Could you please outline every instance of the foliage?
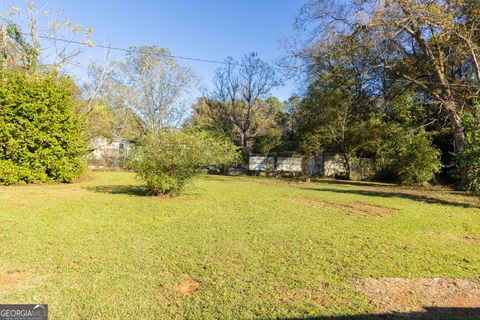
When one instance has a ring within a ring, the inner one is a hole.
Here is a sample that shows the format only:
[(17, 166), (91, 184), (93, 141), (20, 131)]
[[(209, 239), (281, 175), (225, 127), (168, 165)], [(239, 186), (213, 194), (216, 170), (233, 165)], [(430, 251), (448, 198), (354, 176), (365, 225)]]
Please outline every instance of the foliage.
[(315, 153), (321, 151), (327, 151), (340, 154), (343, 160), (346, 170), (346, 177), (349, 178), (351, 173), (351, 159), (361, 152), (364, 140), (362, 128), (363, 118), (367, 117), (364, 109), (355, 107), (357, 106), (355, 97), (348, 90), (342, 89), (337, 89), (333, 91), (321, 88), (321, 90), (311, 85), (309, 94), (301, 104), (296, 116), (298, 125), (299, 134), (301, 138), (302, 149), (308, 153)]
[[(290, 53), (308, 69), (310, 85), (334, 91), (339, 88), (345, 88), (354, 96), (352, 107), (358, 110), (371, 108), (372, 113), (386, 115), (396, 113), (391, 119), (395, 123), (412, 125), (417, 122), (417, 127), (426, 127), (427, 131), (450, 128), (453, 153), (462, 153), (466, 146), (465, 135), (462, 120), (463, 113), (472, 109), (480, 81), (480, 32), (478, 2), (469, 0), (447, 1), (426, 0), (420, 1), (391, 0), (378, 2), (373, 0), (358, 1), (352, 0), (308, 0), (296, 21), (297, 30), (301, 36), (293, 40)], [(423, 121), (427, 115), (430, 119), (427, 123), (435, 125), (427, 126)]]
[(223, 67), (218, 68), (213, 79), (214, 89), (200, 102), (207, 105), (199, 109), (208, 118), (210, 123), (221, 124), (221, 128), (228, 130), (234, 141), (245, 149), (247, 153), (251, 150), (253, 138), (264, 135), (266, 131), (273, 126), (278, 109), (284, 106), (275, 98), (269, 97), (271, 90), (282, 84), (282, 80), (278, 77), (274, 68), (260, 59), (256, 53), (246, 54), (240, 62), (228, 57)]
[(175, 195), (180, 193), (187, 182), (197, 174), (199, 170), (205, 168), (210, 165), (227, 165), (233, 163), (237, 157), (236, 147), (230, 142), (214, 136), (208, 132), (189, 129), (185, 130), (171, 129), (164, 129), (155, 134), (151, 134), (145, 138), (141, 146), (136, 149), (132, 157), (130, 166), (146, 184), (151, 195)]
[[(91, 40), (93, 33), (93, 28), (84, 28), (80, 23), (74, 23), (69, 19), (62, 16), (65, 10), (52, 6), (48, 3), (38, 7), (33, 1), (24, 1), (22, 7), (13, 6), (0, 14), (0, 23), (5, 25), (8, 36), (0, 45), (0, 60), (6, 63), (7, 68), (16, 67), (33, 71), (40, 67), (44, 69), (59, 71), (81, 53), (81, 46), (72, 45), (74, 41), (90, 47), (94, 45)], [(41, 61), (48, 60), (48, 65), (41, 65)], [(65, 40), (62, 42), (55, 39)]]
[[(114, 83), (106, 87), (115, 90), (113, 97), (121, 100), (135, 114), (144, 134), (156, 133), (166, 127), (179, 125), (185, 119), (188, 94), (196, 77), (191, 69), (178, 64), (167, 49), (150, 46), (137, 46), (130, 49), (126, 62), (115, 61), (112, 65), (112, 76)], [(112, 93), (107, 91), (105, 96), (112, 96)]]
[(480, 193), (480, 108), (478, 105), (475, 112), (466, 114), (463, 120), (464, 122), (465, 133), (466, 147), (464, 152), (456, 156), (456, 160), (458, 164), (458, 168), (463, 171), (462, 173), (458, 172), (458, 176), (465, 178), (461, 180), (462, 186), (465, 190), (472, 191), (476, 193)]
[(87, 134), (88, 135), (87, 140), (97, 137), (103, 137), (111, 139), (114, 135), (115, 119), (115, 110), (113, 110), (109, 104), (98, 99), (93, 100), (90, 104), (85, 99), (77, 98), (74, 108), (75, 114), (84, 121)]
[(75, 116), (73, 112), (73, 92), (75, 88), (73, 82), (68, 78), (51, 74), (31, 74), (19, 72), (14, 73), (4, 72), (0, 76), (3, 82), (0, 91), (0, 184), (12, 184), (54, 181), (59, 182), (71, 182), (80, 176), (84, 169), (84, 158), (85, 148), (81, 123)]
[(377, 154), (376, 158), (377, 164), (377, 177), (388, 178), (392, 179), (404, 185), (420, 184), (424, 184), (433, 179), (435, 175), (441, 170), (440, 154), (439, 150), (433, 147), (429, 135), (423, 130), (416, 132), (412, 130), (406, 130), (400, 127), (392, 125), (384, 128), (384, 132), (377, 146)]
[(265, 135), (258, 137), (255, 141), (254, 148), (254, 152), (257, 152), (261, 154), (261, 155), (268, 156), (270, 152), (280, 144), (282, 139), (282, 134), (280, 130), (276, 128), (272, 128), (267, 131)]

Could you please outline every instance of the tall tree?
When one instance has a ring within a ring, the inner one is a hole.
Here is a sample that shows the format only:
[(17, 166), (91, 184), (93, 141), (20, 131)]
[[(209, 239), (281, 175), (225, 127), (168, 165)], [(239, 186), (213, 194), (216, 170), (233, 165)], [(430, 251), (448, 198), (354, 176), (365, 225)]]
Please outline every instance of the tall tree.
[(249, 150), (251, 139), (260, 135), (263, 133), (275, 116), (275, 112), (272, 112), (272, 104), (266, 100), (272, 89), (280, 85), (282, 81), (277, 75), (274, 68), (267, 63), (261, 60), (255, 53), (251, 53), (244, 56), (240, 62), (234, 60), (230, 58), (225, 61), (225, 66), (218, 69), (215, 74), (213, 91), (204, 98), (203, 102), (208, 105), (209, 110), (208, 115), (216, 122), (221, 121), (226, 122), (233, 128), (234, 134), (238, 136), (239, 144), (245, 148), (245, 150)]
[(157, 132), (166, 127), (179, 125), (186, 117), (188, 106), (188, 94), (196, 78), (191, 69), (178, 64), (167, 49), (150, 46), (132, 47), (125, 62), (114, 62), (117, 66), (112, 76), (115, 80), (114, 85), (118, 94), (116, 99), (121, 99), (125, 105), (136, 114), (142, 129), (145, 134)]
[(374, 107), (382, 106), (387, 110), (399, 91), (391, 88), (402, 86), (406, 89), (415, 88), (425, 107), (436, 109), (437, 120), (444, 120), (452, 132), (452, 144), (456, 154), (462, 154), (465, 150), (465, 130), (462, 120), (465, 112), (472, 109), (478, 97), (480, 86), (479, 58), (480, 50), (480, 13), (477, 0), (378, 0), (344, 1), (310, 0), (305, 6), (297, 21), (298, 30), (307, 30), (305, 41), (293, 51), (294, 55), (308, 62), (310, 74), (315, 79), (325, 79), (327, 75), (336, 79), (333, 83), (341, 85), (353, 80), (368, 97), (376, 97)]

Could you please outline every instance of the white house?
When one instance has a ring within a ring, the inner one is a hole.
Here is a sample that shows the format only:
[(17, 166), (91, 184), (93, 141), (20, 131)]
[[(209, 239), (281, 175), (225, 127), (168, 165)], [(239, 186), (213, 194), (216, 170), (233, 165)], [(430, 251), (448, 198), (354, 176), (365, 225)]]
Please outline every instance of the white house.
[(128, 155), (132, 148), (131, 142), (125, 140), (120, 137), (114, 137), (110, 139), (103, 137), (99, 136), (94, 138), (93, 138), (90, 144), (90, 147), (92, 151), (92, 156), (89, 162), (90, 166), (95, 167), (121, 167), (121, 163)]

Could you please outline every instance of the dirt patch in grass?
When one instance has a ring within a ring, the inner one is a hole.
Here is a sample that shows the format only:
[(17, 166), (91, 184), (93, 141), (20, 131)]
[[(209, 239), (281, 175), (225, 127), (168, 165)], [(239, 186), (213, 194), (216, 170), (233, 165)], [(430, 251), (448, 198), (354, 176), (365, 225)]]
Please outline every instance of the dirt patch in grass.
[(480, 308), (480, 280), (473, 281), (449, 278), (419, 278), (415, 279), (397, 278), (389, 278), (375, 279), (369, 278), (358, 281), (355, 285), (356, 289), (369, 295), (371, 304), (381, 312), (389, 313), (393, 312), (397, 313), (418, 312), (420, 314), (426, 310), (437, 308), (441, 308), (445, 310), (456, 308), (465, 308), (465, 312), (468, 313), (468, 308)]
[(196, 292), (201, 288), (201, 284), (197, 280), (190, 278), (179, 284), (174, 286), (174, 288), (177, 293), (178, 294), (183, 296), (190, 295)]
[(363, 191), (371, 191), (380, 195), (388, 196), (388, 195), (415, 200), (421, 202), (430, 203), (463, 207), (468, 208), (480, 208), (480, 203), (479, 199), (466, 192), (460, 191), (454, 191), (447, 187), (441, 187), (437, 186), (433, 187), (411, 187), (391, 186), (389, 187), (366, 187)]
[(480, 237), (465, 236), (460, 238), (461, 239), (465, 241), (473, 243), (480, 244)]
[(0, 273), (0, 294), (5, 294), (10, 292), (14, 290), (23, 282), (29, 279), (30, 278), (30, 274), (25, 272), (18, 272), (14, 271), (12, 272)]
[(396, 209), (389, 208), (378, 206), (368, 204), (359, 202), (345, 203), (337, 203), (321, 200), (293, 197), (288, 198), (294, 202), (299, 204), (317, 207), (328, 208), (332, 208), (337, 209), (347, 214), (360, 214), (368, 216), (385, 216), (395, 213)]
[(164, 291), (158, 291), (156, 295), (156, 298), (160, 301), (164, 303), (165, 303), (169, 304), (170, 302), (170, 301), (163, 292)]

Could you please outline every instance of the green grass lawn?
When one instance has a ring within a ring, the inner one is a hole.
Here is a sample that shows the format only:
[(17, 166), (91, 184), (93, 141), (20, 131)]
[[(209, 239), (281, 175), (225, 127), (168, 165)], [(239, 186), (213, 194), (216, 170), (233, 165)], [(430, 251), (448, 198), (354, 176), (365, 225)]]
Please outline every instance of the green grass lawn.
[[(480, 280), (480, 243), (471, 240), (480, 238), (480, 202), (474, 198), (442, 189), (427, 191), (405, 189), (387, 185), (344, 183), (328, 180), (311, 183), (296, 183), (283, 180), (255, 177), (202, 176), (195, 179), (184, 195), (177, 198), (160, 198), (146, 197), (139, 181), (131, 173), (95, 173), (89, 179), (70, 185), (18, 186), (0, 188), (0, 276), (18, 274), (22, 280), (0, 282), (0, 303), (49, 303), (50, 319), (157, 319), (304, 318), (329, 315), (351, 315), (378, 312), (365, 293), (355, 289), (355, 282), (365, 278), (423, 278), (436, 277)], [(381, 210), (377, 216), (368, 214), (369, 208)]]

